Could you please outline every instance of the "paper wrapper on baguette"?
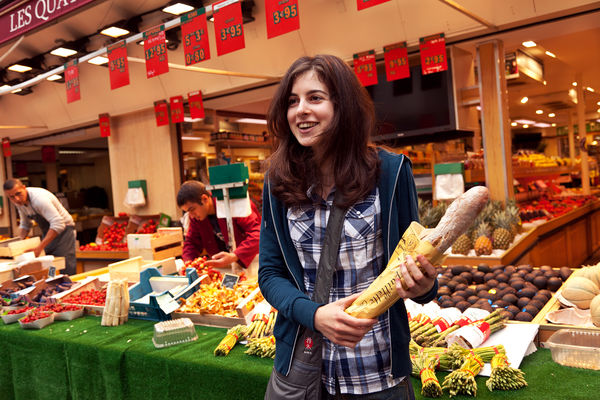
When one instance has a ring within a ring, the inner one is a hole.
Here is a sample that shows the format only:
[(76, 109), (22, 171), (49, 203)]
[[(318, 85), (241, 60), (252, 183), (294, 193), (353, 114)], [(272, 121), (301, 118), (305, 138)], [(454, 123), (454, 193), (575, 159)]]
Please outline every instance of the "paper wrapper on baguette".
[(399, 270), (400, 265), (404, 263), (406, 255), (414, 256), (421, 254), (427, 258), (432, 265), (440, 265), (444, 259), (443, 254), (454, 242), (460, 234), (464, 233), (480, 212), (488, 201), (489, 195), (488, 189), (483, 186), (477, 186), (470, 189), (453, 201), (435, 229), (427, 230), (414, 221), (404, 233), (385, 269), (369, 287), (345, 310), (348, 314), (360, 318), (374, 318), (382, 314), (399, 299), (395, 286), (396, 278), (400, 278), (404, 288), (405, 286)]
[(432, 265), (440, 265), (446, 257), (441, 253), (430, 243), (421, 239), (426, 234), (426, 229), (416, 222), (412, 222), (403, 235), (385, 269), (367, 289), (345, 311), (352, 316), (359, 318), (375, 318), (383, 313), (396, 302), (400, 298), (396, 290), (396, 278), (400, 278), (403, 283), (399, 268), (405, 261), (406, 254), (415, 257), (420, 254), (424, 255)]

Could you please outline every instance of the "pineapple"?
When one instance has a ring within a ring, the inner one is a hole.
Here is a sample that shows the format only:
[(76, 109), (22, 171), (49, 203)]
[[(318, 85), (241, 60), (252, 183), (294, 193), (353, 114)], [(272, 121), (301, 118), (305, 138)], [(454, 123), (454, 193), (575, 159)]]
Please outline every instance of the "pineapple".
[(519, 208), (514, 201), (509, 201), (505, 209), (508, 217), (509, 217), (511, 225), (511, 233), (513, 234), (513, 238), (520, 231), (521, 227), (520, 211)]
[(513, 240), (513, 235), (511, 231), (513, 226), (511, 222), (510, 216), (506, 210), (496, 213), (493, 218), (494, 230), (492, 235), (492, 239), (493, 247), (496, 248), (506, 250), (510, 245)]
[(439, 204), (424, 211), (423, 215), (420, 220), (421, 224), (426, 228), (435, 228), (444, 214), (447, 208), (447, 204), (440, 202)]
[(492, 242), (490, 238), (490, 227), (488, 223), (484, 222), (476, 227), (475, 234), (477, 238), (474, 244), (474, 248), (477, 255), (490, 255), (492, 252)]
[(469, 235), (465, 234), (461, 234), (457, 239), (452, 246), (452, 253), (456, 254), (460, 254), (467, 255), (471, 248), (473, 248), (473, 245)]

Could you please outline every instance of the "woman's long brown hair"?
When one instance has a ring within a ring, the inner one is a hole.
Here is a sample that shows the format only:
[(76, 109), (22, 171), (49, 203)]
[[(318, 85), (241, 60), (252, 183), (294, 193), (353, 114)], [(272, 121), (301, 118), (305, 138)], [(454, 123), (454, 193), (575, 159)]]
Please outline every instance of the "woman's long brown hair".
[[(375, 186), (379, 171), (379, 162), (375, 149), (370, 144), (370, 137), (375, 133), (375, 114), (373, 104), (368, 94), (348, 65), (343, 60), (331, 55), (319, 55), (312, 57), (303, 57), (295, 61), (285, 74), (271, 103), (267, 116), (268, 130), (276, 139), (278, 146), (270, 158), (268, 174), (273, 194), (288, 206), (310, 203), (306, 193), (311, 184), (322, 185), (319, 167), (326, 157), (332, 164), (336, 190), (343, 194), (343, 207), (348, 207), (365, 197)], [(317, 144), (323, 149), (322, 156), (315, 154), (310, 147), (301, 146), (291, 132), (287, 117), (288, 103), (293, 84), (298, 77), (309, 71), (314, 71), (328, 90), (334, 109), (334, 116), (329, 127)]]

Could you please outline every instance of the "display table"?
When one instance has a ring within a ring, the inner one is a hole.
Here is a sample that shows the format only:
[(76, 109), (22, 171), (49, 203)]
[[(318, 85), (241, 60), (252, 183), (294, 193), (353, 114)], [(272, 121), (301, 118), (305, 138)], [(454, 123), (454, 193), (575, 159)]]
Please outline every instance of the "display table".
[(129, 258), (129, 255), (128, 251), (84, 251), (76, 250), (76, 273), (80, 274), (94, 269), (106, 267), (111, 263), (123, 260)]
[[(39, 331), (21, 329), (18, 324), (0, 325), (0, 351), (4, 364), (0, 371), (1, 399), (112, 399), (178, 399), (262, 399), (273, 361), (244, 354), (245, 346), (237, 345), (227, 357), (215, 357), (212, 352), (227, 331), (217, 328), (195, 327), (199, 337), (197, 341), (156, 350), (152, 344), (153, 321), (131, 320), (121, 327), (101, 327), (99, 317), (87, 316), (73, 321), (57, 322)], [(477, 399), (588, 399), (596, 397), (600, 372), (560, 366), (552, 361), (549, 350), (542, 349), (525, 358), (522, 365), (530, 386), (519, 391), (489, 392), (485, 386), (486, 377), (478, 377)], [(420, 380), (413, 379), (417, 399), (423, 398), (420, 394)], [(438, 373), (438, 378), (441, 382), (446, 373)], [(449, 398), (446, 391), (443, 398)]]

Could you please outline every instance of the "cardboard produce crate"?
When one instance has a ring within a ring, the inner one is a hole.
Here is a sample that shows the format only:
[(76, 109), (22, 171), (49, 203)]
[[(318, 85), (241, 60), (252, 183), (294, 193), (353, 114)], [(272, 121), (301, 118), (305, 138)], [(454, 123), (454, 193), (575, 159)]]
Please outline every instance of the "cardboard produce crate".
[(57, 302), (63, 302), (69, 304), (74, 304), (78, 305), (83, 306), (87, 314), (101, 316), (104, 310), (104, 306), (89, 305), (85, 305), (74, 303), (69, 303), (69, 297), (73, 295), (77, 295), (83, 291), (93, 289), (97, 290), (101, 290), (103, 285), (99, 280), (97, 276), (91, 276), (79, 282), (79, 285), (74, 285), (71, 289), (57, 294), (51, 297), (51, 300)]
[(160, 260), (172, 257), (181, 257), (183, 249), (182, 245), (183, 239), (183, 233), (182, 228), (159, 228), (156, 234), (127, 234), (127, 241), (130, 257), (140, 256), (144, 259), (149, 260)]
[(19, 238), (13, 238), (5, 240), (0, 242), (0, 257), (13, 258), (31, 250), (35, 249), (40, 243), (40, 239), (38, 236), (22, 240)]
[(110, 280), (119, 279), (127, 279), (127, 281), (136, 283), (140, 281), (140, 273), (143, 269), (151, 267), (157, 268), (161, 274), (166, 275), (175, 274), (177, 270), (174, 256), (163, 260), (155, 261), (144, 260), (141, 256), (138, 256), (121, 261), (109, 264), (108, 267)]

